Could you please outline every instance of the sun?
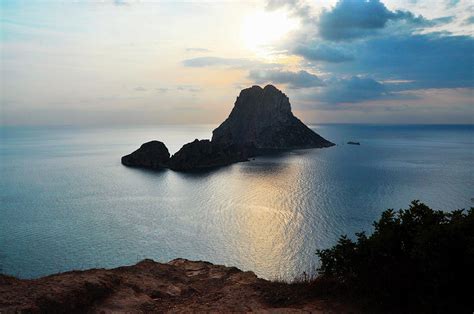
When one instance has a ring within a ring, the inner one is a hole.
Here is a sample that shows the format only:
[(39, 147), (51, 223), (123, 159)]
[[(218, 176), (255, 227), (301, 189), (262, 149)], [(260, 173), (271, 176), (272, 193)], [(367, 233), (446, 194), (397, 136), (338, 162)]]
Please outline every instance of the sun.
[(287, 13), (283, 11), (274, 11), (270, 12), (262, 11), (258, 11), (244, 17), (242, 27), (242, 38), (247, 48), (256, 51), (267, 48), (285, 37), (289, 32), (298, 28), (299, 24), (298, 20), (289, 17)]

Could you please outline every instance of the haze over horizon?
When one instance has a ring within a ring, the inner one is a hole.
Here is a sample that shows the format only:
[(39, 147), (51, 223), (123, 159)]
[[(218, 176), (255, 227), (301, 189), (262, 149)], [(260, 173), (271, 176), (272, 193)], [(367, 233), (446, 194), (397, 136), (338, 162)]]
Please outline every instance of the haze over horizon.
[(288, 95), (295, 114), (306, 123), (421, 123), (474, 124), (474, 27), (473, 3), (468, 0), (369, 0), (310, 1), (298, 0), (277, 0), (248, 2), (234, 1), (145, 2), (139, 1), (8, 1), (1, 2), (1, 92), (1, 125), (126, 125), (219, 123), (228, 115), (241, 89), (254, 85), (274, 84)]

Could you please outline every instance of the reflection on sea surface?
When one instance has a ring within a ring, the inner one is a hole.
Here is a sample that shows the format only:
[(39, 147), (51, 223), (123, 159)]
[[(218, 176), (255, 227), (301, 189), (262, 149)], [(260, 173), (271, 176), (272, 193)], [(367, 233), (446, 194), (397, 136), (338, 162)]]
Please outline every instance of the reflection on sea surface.
[[(412, 199), (420, 199), (438, 209), (453, 209), (472, 206), (474, 157), (473, 128), (468, 126), (334, 126), (317, 126), (317, 132), (339, 145), (326, 149), (301, 150), (256, 158), (250, 161), (199, 173), (179, 173), (167, 170), (153, 171), (123, 167), (119, 157), (134, 150), (143, 142), (153, 139), (163, 140), (173, 153), (185, 142), (209, 136), (213, 126), (200, 126), (120, 129), (3, 129), (1, 148), (0, 264), (6, 273), (27, 277), (33, 277), (77, 268), (110, 267), (133, 263), (146, 257), (164, 262), (177, 257), (206, 260), (255, 271), (261, 277), (290, 279), (303, 273), (313, 271), (317, 265), (315, 250), (333, 245), (338, 236), (371, 229), (371, 224), (384, 209), (406, 207)], [(344, 145), (349, 140), (361, 141), (361, 146)]]

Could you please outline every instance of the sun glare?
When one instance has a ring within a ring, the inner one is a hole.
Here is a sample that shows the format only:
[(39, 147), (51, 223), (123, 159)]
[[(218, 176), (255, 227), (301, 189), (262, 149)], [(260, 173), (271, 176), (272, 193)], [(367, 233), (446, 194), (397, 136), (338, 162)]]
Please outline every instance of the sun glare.
[(242, 34), (243, 40), (247, 48), (256, 51), (264, 49), (269, 46), (274, 44), (279, 40), (283, 39), (287, 33), (299, 27), (299, 24), (297, 20), (289, 17), (284, 11), (277, 11), (271, 12), (259, 11), (245, 17), (242, 26)]

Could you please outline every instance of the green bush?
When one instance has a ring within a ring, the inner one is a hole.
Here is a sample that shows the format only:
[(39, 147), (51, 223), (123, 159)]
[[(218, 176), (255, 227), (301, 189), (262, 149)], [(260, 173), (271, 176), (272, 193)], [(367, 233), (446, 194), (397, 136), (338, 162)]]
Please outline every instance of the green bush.
[(346, 291), (383, 306), (417, 309), (417, 310), (433, 312), (474, 311), (474, 207), (469, 210), (456, 210), (451, 212), (435, 211), (419, 201), (413, 201), (408, 209), (396, 211), (390, 209), (383, 212), (379, 221), (374, 223), (375, 230), (369, 237), (364, 233), (357, 233), (355, 242), (343, 235), (334, 247), (316, 252), (322, 262), (318, 273), (324, 277), (336, 279)]

